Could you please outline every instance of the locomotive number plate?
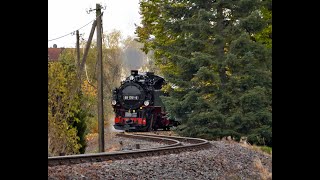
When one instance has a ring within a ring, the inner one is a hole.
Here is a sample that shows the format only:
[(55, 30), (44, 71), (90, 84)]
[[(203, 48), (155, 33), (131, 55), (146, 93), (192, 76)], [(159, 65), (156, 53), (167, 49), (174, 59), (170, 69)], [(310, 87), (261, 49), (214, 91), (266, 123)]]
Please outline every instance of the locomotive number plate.
[(139, 100), (139, 96), (123, 96), (123, 99), (126, 100)]

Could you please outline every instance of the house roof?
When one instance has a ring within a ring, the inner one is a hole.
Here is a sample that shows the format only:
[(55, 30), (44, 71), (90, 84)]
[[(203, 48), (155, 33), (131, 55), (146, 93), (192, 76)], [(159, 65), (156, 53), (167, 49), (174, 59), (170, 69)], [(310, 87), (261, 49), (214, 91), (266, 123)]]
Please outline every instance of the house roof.
[(65, 48), (48, 48), (48, 61), (57, 61), (59, 58), (59, 56), (61, 53)]

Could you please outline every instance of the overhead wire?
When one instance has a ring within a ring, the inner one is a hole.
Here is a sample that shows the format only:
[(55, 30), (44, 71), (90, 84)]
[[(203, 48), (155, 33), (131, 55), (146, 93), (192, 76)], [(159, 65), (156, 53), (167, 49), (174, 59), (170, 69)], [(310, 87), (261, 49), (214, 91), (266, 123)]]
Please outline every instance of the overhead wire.
[(81, 29), (85, 27), (91, 23), (95, 20), (96, 20), (96, 18), (103, 15), (103, 13), (101, 13), (101, 14), (91, 21), (79, 28), (71, 32), (59, 37), (48, 40), (48, 42), (59, 39), (65, 37), (69, 35), (73, 35), (76, 31)]

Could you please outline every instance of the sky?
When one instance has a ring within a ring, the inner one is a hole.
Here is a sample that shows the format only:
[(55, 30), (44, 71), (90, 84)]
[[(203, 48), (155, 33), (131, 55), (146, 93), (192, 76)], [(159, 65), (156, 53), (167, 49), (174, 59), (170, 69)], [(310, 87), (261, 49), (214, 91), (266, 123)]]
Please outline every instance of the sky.
[[(83, 34), (83, 38), (87, 40), (89, 36), (92, 25), (92, 21), (90, 24), (89, 22), (95, 19), (95, 11), (92, 11), (89, 15), (87, 12), (90, 8), (95, 9), (97, 3), (101, 4), (105, 9), (101, 11), (104, 12), (102, 19), (103, 27), (103, 32), (110, 33), (113, 29), (120, 30), (124, 39), (128, 36), (134, 36), (135, 27), (134, 24), (139, 25), (141, 21), (139, 11), (139, 0), (48, 0), (48, 47), (52, 47), (54, 43), (57, 44), (57, 47), (75, 47), (76, 41), (76, 36), (70, 33), (74, 31), (87, 24), (88, 25), (80, 29), (78, 33)], [(65, 34), (66, 36), (56, 40), (51, 40), (59, 37), (64, 36)], [(95, 32), (93, 39), (96, 39), (96, 34)]]

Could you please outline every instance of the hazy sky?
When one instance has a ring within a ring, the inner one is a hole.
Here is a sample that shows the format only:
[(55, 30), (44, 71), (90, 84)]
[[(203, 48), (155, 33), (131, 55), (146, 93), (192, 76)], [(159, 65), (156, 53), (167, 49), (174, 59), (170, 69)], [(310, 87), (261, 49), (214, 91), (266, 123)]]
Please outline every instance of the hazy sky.
[[(121, 31), (124, 38), (129, 35), (134, 36), (135, 27), (134, 24), (140, 24), (139, 4), (139, 0), (48, 0), (48, 42), (48, 47), (52, 47), (55, 43), (59, 47), (75, 47), (76, 39), (76, 35), (68, 35), (62, 38), (53, 41), (49, 41), (56, 38), (67, 34), (78, 29), (91, 21), (95, 18), (95, 11), (93, 11), (89, 14), (87, 14), (86, 9), (89, 10), (90, 8), (95, 9), (96, 3), (100, 3), (102, 6), (106, 6), (106, 10), (101, 10), (104, 12), (102, 20), (103, 24), (103, 31), (109, 33), (112, 29), (116, 29)], [(84, 33), (83, 38), (87, 40), (89, 36), (92, 24), (91, 23), (79, 30), (80, 35)], [(96, 32), (94, 35), (94, 39), (96, 39)]]

